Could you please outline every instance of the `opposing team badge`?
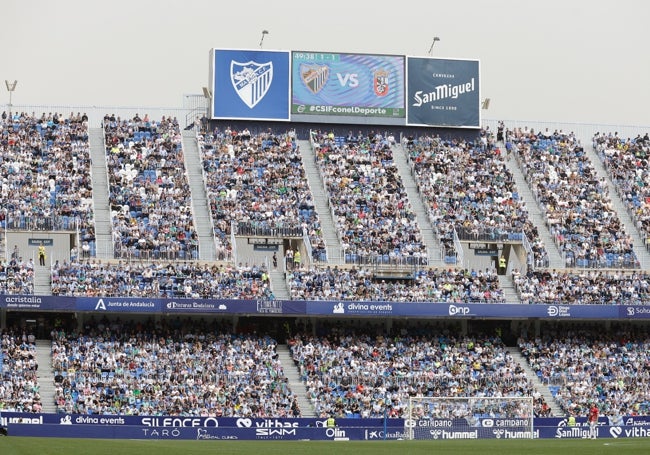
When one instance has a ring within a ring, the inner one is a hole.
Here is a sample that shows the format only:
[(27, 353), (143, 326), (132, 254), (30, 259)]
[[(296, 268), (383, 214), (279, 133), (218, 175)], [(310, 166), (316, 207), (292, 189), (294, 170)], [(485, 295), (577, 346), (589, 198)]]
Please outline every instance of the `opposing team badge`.
[(271, 61), (263, 64), (251, 61), (244, 63), (237, 62), (233, 60), (231, 63), (230, 74), (232, 83), (235, 90), (244, 103), (251, 109), (255, 107), (264, 97), (268, 91), (271, 85), (273, 77), (273, 64)]
[(373, 75), (374, 87), (374, 91), (377, 96), (382, 97), (387, 95), (389, 90), (389, 86), (388, 79), (389, 73), (384, 70), (376, 70)]
[(308, 89), (314, 94), (319, 93), (326, 84), (329, 76), (329, 68), (327, 65), (309, 64), (303, 64), (300, 65), (300, 75), (303, 82)]

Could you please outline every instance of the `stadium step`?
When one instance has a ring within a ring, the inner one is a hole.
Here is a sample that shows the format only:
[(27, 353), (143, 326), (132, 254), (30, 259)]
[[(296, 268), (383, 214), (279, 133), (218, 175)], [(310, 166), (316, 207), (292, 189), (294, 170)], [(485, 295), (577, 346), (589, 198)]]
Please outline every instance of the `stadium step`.
[(323, 237), (327, 250), (327, 263), (343, 263), (343, 258), (340, 240), (336, 228), (336, 224), (331, 212), (327, 192), (316, 164), (314, 153), (313, 149), (309, 140), (298, 140), (297, 142), (308, 182), (313, 194), (315, 210), (318, 214), (322, 230)]
[(307, 397), (307, 390), (304, 383), (302, 381), (297, 367), (291, 356), (288, 346), (284, 344), (279, 344), (276, 348), (278, 359), (282, 364), (285, 376), (287, 377), (290, 387), (294, 394), (296, 394), (302, 417), (317, 417), (313, 405)]
[(99, 259), (112, 259), (114, 255), (112, 241), (112, 231), (108, 190), (108, 180), (106, 160), (106, 151), (103, 128), (89, 128), (88, 134), (90, 153), (92, 163), (91, 170), (93, 182), (93, 201), (95, 226), (96, 256)]
[(538, 233), (540, 238), (543, 242), (548, 254), (549, 267), (553, 269), (565, 268), (565, 262), (562, 257), (558, 248), (554, 241), (549, 229), (542, 211), (537, 202), (518, 163), (518, 158), (515, 156), (505, 161), (506, 166), (513, 175), (519, 197), (524, 201), (528, 211), (529, 220), (538, 228)]
[(394, 163), (397, 168), (413, 211), (415, 214), (417, 223), (420, 228), (423, 242), (426, 246), (428, 254), (429, 265), (443, 267), (445, 266), (443, 255), (440, 243), (434, 234), (434, 229), (429, 220), (428, 211), (420, 195), (407, 158), (407, 150), (401, 145), (392, 145)]
[(277, 270), (271, 269), (269, 272), (271, 287), (275, 299), (280, 300), (289, 300), (290, 296), (289, 291), (285, 277), (284, 272)]
[(47, 413), (56, 413), (54, 377), (51, 358), (51, 342), (47, 340), (36, 340), (36, 358), (38, 365), (37, 376), (42, 405), (42, 412)]
[(185, 165), (188, 178), (188, 183), (190, 188), (194, 221), (199, 243), (199, 260), (212, 261), (217, 260), (217, 254), (206, 189), (204, 184), (202, 162), (196, 136), (196, 132), (192, 130), (184, 130), (182, 133), (182, 144), (184, 153)]
[(517, 347), (507, 347), (506, 350), (510, 353), (513, 358), (522, 368), (526, 373), (527, 378), (533, 383), (535, 388), (540, 392), (546, 402), (550, 407), (552, 416), (560, 417), (564, 416), (559, 404), (555, 399), (551, 391), (549, 384), (544, 384), (540, 379), (535, 372), (529, 365), (526, 359)]
[(623, 200), (609, 177), (602, 161), (598, 154), (594, 149), (590, 139), (584, 147), (587, 155), (593, 164), (597, 175), (606, 182), (608, 193), (612, 202), (612, 207), (616, 212), (626, 233), (631, 237), (633, 244), (633, 250), (636, 255), (642, 269), (646, 269), (650, 263), (650, 254), (646, 246), (644, 237), (638, 230), (634, 221), (628, 211), (627, 206)]

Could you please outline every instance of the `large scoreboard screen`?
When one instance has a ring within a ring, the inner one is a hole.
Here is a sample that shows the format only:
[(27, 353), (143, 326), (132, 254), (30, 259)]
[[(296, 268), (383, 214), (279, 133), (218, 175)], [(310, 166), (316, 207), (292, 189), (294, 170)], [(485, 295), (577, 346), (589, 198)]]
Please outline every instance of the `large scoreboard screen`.
[(332, 53), (292, 51), (292, 82), (291, 115), (349, 116), (354, 117), (405, 118), (405, 56), (400, 56)]

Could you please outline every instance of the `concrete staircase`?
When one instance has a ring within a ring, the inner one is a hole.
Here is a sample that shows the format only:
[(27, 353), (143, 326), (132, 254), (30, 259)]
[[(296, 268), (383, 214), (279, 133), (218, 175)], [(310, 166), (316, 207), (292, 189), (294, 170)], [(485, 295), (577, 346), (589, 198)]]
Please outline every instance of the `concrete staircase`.
[(546, 402), (551, 408), (551, 415), (557, 417), (565, 416), (561, 411), (559, 403), (554, 398), (547, 385), (543, 384), (533, 369), (529, 365), (525, 358), (517, 347), (507, 347), (506, 349), (517, 363), (519, 363), (526, 373), (527, 377), (533, 382), (534, 386), (541, 394)]
[(36, 340), (36, 358), (38, 365), (37, 376), (42, 405), (42, 413), (56, 413), (55, 395), (54, 374), (52, 367), (51, 356), (51, 342), (48, 340)]
[(277, 300), (289, 300), (290, 296), (284, 272), (280, 270), (271, 269), (269, 272), (269, 276), (272, 290), (274, 295)]
[(394, 162), (398, 170), (409, 201), (416, 217), (416, 221), (421, 230), (423, 242), (427, 248), (429, 263), (430, 266), (445, 267), (441, 246), (436, 237), (428, 216), (428, 210), (421, 197), (408, 160), (407, 152), (402, 145), (394, 145), (392, 148)]
[(195, 132), (191, 130), (182, 130), (182, 141), (186, 172), (191, 193), (192, 207), (194, 221), (199, 243), (199, 255), (198, 259), (204, 261), (213, 261), (217, 260), (216, 247), (213, 234), (213, 228), (203, 174), (202, 162)]
[(99, 259), (114, 259), (114, 253), (112, 239), (112, 229), (109, 198), (109, 190), (104, 137), (104, 132), (102, 128), (89, 128), (89, 136), (90, 154), (92, 163), (91, 170), (93, 186), (93, 204), (95, 227), (96, 251), (96, 257)]
[(613, 208), (616, 212), (626, 233), (629, 234), (633, 241), (633, 249), (640, 263), (640, 268), (646, 270), (650, 265), (650, 254), (645, 246), (643, 237), (637, 228), (635, 223), (627, 210), (625, 205), (614, 185), (609, 177), (602, 161), (593, 147), (591, 139), (586, 142), (581, 140), (586, 154), (593, 164), (598, 177), (605, 179)]
[(278, 354), (278, 358), (283, 366), (284, 373), (288, 380), (289, 386), (297, 398), (302, 417), (316, 417), (315, 410), (312, 404), (306, 395), (307, 390), (299, 375), (299, 371), (294, 362), (291, 356), (289, 349), (287, 345), (277, 345), (276, 350)]
[(43, 295), (41, 296), (51, 295), (51, 274), (50, 267), (46, 266), (41, 266), (35, 263), (34, 270), (34, 294), (37, 295)]
[(498, 275), (499, 284), (499, 288), (503, 291), (506, 303), (511, 304), (520, 304), (521, 300), (519, 295), (514, 286), (514, 283), (510, 275)]
[(518, 157), (513, 156), (506, 160), (506, 167), (513, 175), (517, 191), (521, 200), (523, 200), (528, 210), (529, 218), (534, 225), (537, 226), (539, 235), (548, 253), (549, 263), (549, 268), (554, 269), (564, 268), (566, 264), (561, 255), (559, 250), (552, 237), (547, 225), (545, 216), (537, 203), (518, 162)]
[(313, 195), (314, 207), (319, 216), (324, 240), (326, 246), (328, 263), (333, 264), (339, 264), (344, 262), (340, 240), (336, 228), (336, 224), (331, 212), (329, 202), (329, 198), (315, 160), (315, 156), (310, 141), (306, 140), (298, 140), (297, 144), (299, 148), (302, 160), (309, 186)]

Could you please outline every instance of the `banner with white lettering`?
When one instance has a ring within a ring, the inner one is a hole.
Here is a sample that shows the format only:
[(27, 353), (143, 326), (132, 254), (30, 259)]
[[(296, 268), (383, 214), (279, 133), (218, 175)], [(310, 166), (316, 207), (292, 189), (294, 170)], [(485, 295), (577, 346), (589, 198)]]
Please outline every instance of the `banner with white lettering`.
[(332, 53), (300, 51), (292, 51), (292, 70), (291, 117), (292, 121), (341, 122), (348, 116), (356, 123), (394, 124), (404, 125), (405, 116), (405, 85), (404, 56)]
[(479, 60), (460, 60), (433, 58), (407, 57), (407, 124), (421, 126), (461, 127), (472, 128), (480, 128), (480, 83)]

